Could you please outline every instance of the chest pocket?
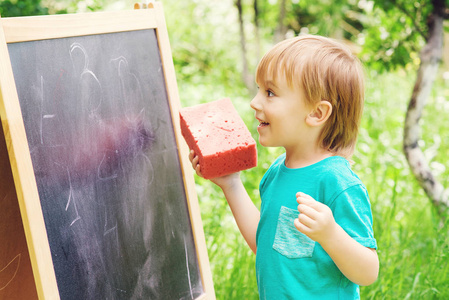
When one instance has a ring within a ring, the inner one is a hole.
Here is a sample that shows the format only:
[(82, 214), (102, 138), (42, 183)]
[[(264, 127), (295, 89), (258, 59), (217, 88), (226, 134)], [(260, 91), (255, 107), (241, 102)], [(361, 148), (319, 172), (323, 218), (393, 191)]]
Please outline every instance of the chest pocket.
[(294, 219), (298, 218), (299, 211), (282, 206), (279, 214), (273, 247), (274, 250), (289, 258), (308, 258), (312, 257), (315, 245), (315, 241), (314, 241), (302, 233), (298, 231), (294, 225)]

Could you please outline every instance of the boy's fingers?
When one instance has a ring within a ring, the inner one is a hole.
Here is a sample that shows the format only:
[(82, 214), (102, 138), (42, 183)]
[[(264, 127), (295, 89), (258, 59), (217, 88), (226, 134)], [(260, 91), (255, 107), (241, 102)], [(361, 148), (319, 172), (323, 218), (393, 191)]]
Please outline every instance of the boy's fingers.
[(193, 168), (198, 176), (203, 177), (201, 173), (201, 170), (199, 162), (198, 164), (199, 159), (196, 155), (195, 157), (192, 161), (192, 164)]
[(306, 214), (302, 213), (300, 213), (297, 218), (300, 223), (308, 227), (308, 228), (312, 228), (315, 222), (313, 218)]
[(297, 198), (301, 197), (302, 198), (312, 200), (314, 201), (314, 199), (309, 195), (302, 192), (297, 192), (296, 195)]
[(194, 169), (196, 170), (199, 165), (199, 159), (198, 157), (194, 157), (191, 162), (192, 164), (193, 169)]
[(301, 214), (305, 215), (314, 220), (317, 218), (318, 213), (316, 209), (306, 204), (299, 204), (298, 206), (298, 210)]
[(306, 194), (302, 193), (297, 193), (297, 201), (299, 204), (314, 205), (317, 201), (315, 200), (310, 196)]
[(298, 200), (299, 205), (300, 204), (303, 204), (313, 209), (315, 212), (320, 213), (324, 212), (329, 209), (330, 208), (326, 205), (318, 201), (314, 200), (305, 200), (303, 203), (303, 198), (302, 198)]
[(202, 177), (201, 170), (200, 171), (200, 166), (201, 165), (197, 164), (195, 170), (198, 176)]
[(299, 231), (304, 234), (308, 235), (310, 232), (311, 231), (310, 228), (305, 225), (306, 224), (301, 223), (299, 219), (297, 217), (294, 221), (294, 225), (298, 231)]
[(189, 159), (191, 162), (193, 168), (198, 176), (203, 177), (201, 173), (201, 171), (199, 163), (199, 157), (195, 155), (195, 154), (194, 150), (191, 150), (189, 154)]

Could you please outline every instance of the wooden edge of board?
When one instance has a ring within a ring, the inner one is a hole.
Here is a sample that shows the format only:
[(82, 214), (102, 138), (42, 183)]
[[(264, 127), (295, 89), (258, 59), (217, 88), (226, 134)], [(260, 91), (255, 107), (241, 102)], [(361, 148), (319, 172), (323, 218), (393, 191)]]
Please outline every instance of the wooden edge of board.
[(89, 35), (118, 32), (148, 29), (152, 29), (156, 28), (155, 9), (142, 9), (140, 10), (135, 10), (103, 12), (58, 15), (54, 15), (23, 17), (0, 18), (0, 23), (3, 28), (7, 43), (12, 43), (39, 40)]
[(0, 25), (0, 114), (12, 172), (21, 214), (36, 286), (36, 290), (40, 299), (59, 299), (59, 294), (55, 276), (49, 244), (40, 202), (25, 130), (20, 106), (15, 83), (4, 31)]
[(181, 134), (179, 114), (180, 106), (180, 102), (172, 56), (167, 29), (163, 12), (162, 3), (155, 2), (153, 7), (161, 12), (156, 14), (158, 24), (156, 31), (163, 68), (165, 71), (165, 81), (175, 135), (178, 147), (178, 154), (181, 165), (182, 172), (187, 201), (197, 254), (205, 295), (200, 296), (198, 299), (205, 299), (212, 300), (216, 299), (208, 256), (201, 216), (199, 204), (197, 200), (193, 171), (190, 164), (187, 159), (189, 150)]

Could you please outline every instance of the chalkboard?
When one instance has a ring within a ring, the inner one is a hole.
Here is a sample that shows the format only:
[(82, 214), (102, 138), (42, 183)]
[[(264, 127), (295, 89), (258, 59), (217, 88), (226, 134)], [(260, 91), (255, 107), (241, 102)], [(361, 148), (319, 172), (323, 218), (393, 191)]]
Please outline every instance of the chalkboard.
[[(209, 293), (210, 298), (214, 298), (213, 292), (204, 276), (209, 276), (197, 247), (204, 247), (203, 237), (192, 230), (191, 200), (186, 188), (184, 164), (180, 161), (177, 123), (174, 119), (176, 105), (170, 103), (170, 90), (167, 85), (167, 73), (161, 53), (158, 28), (141, 29), (91, 34), (8, 43), (7, 46), (36, 186), (60, 299), (196, 299)], [(1, 121), (8, 119), (7, 112)], [(36, 278), (37, 283), (46, 278)]]

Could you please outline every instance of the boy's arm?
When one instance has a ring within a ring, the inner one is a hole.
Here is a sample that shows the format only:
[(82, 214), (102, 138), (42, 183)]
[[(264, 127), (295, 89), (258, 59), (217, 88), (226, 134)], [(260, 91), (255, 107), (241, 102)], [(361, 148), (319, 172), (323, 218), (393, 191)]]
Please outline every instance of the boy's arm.
[(233, 214), (241, 233), (253, 252), (256, 253), (257, 248), (256, 243), (256, 234), (257, 228), (260, 218), (260, 213), (259, 211), (250, 198), (240, 179), (239, 173), (235, 173), (227, 176), (234, 177), (228, 183), (228, 184), (220, 186), (222, 189)]
[[(241, 233), (253, 252), (256, 253), (256, 234), (257, 228), (260, 218), (260, 213), (259, 211), (250, 198), (240, 178), (240, 173), (236, 173), (211, 179), (210, 180), (222, 189), (233, 214), (239, 229)], [(198, 163), (198, 158), (191, 150), (189, 158), (198, 176), (202, 177), (200, 170), (200, 166)]]
[(360, 244), (352, 238), (336, 223), (329, 207), (315, 200), (311, 197), (303, 193), (298, 193), (297, 196), (299, 214), (298, 218), (294, 221), (295, 227), (314, 241), (318, 242), (329, 255), (340, 270), (348, 279), (357, 284), (362, 286), (372, 284), (377, 279), (379, 270), (379, 263), (377, 253), (374, 249), (368, 248)]

